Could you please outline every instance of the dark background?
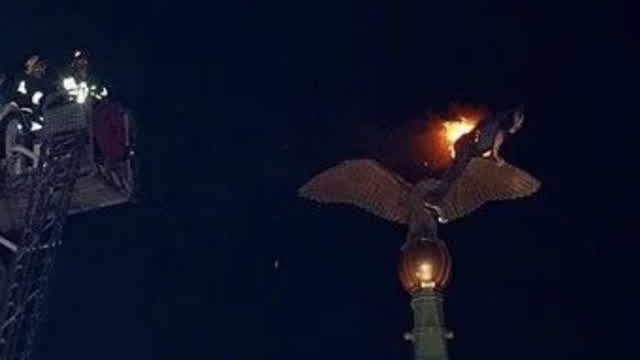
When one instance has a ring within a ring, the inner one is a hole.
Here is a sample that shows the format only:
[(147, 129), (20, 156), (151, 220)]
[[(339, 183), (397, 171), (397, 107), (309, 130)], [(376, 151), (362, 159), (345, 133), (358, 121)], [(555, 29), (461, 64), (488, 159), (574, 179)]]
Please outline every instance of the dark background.
[(450, 241), (454, 260), (454, 280), (447, 293), (446, 320), (457, 336), (450, 345), (451, 359), (573, 359), (634, 358), (632, 309), (635, 278), (636, 232), (633, 187), (637, 84), (635, 80), (631, 9), (612, 2), (566, 7), (560, 5), (466, 4), (403, 5), (396, 2), (247, 2), (201, 6), (189, 3), (102, 2), (5, 4), (0, 34), (4, 68), (15, 69), (34, 51), (55, 62), (79, 45), (91, 48), (95, 72), (113, 88), (113, 94), (135, 110), (141, 127), (142, 202), (69, 218), (49, 304), (50, 316), (42, 331), (36, 359), (390, 359), (411, 359), (411, 347), (400, 336), (412, 326), (408, 300), (396, 280), (396, 258), (406, 230), (349, 207), (322, 207), (296, 198), (295, 190), (314, 174), (346, 158), (381, 154), (407, 177), (413, 176), (402, 130), (389, 141), (382, 141), (428, 108), (443, 108), (451, 101), (468, 101), (498, 109), (524, 102), (528, 120), (520, 134), (504, 147), (505, 158), (541, 178), (544, 187), (535, 197), (517, 202), (489, 205), (470, 217), (440, 229), (442, 237)]

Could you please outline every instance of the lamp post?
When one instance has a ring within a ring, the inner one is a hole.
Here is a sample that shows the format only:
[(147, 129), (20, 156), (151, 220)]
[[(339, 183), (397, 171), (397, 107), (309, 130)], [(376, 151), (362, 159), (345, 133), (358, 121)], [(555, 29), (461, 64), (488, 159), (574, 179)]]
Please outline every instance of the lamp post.
[(451, 259), (447, 247), (443, 241), (422, 238), (409, 244), (402, 249), (399, 265), (399, 276), (402, 286), (411, 296), (411, 306), (414, 316), (414, 326), (411, 332), (405, 333), (405, 339), (414, 343), (414, 360), (448, 360), (447, 341), (454, 335), (445, 328), (443, 306), (443, 299), (442, 292), (450, 279), (451, 267)]
[[(334, 166), (315, 176), (297, 191), (300, 196), (322, 203), (338, 203), (354, 205), (386, 220), (403, 224), (408, 226), (407, 245), (403, 247), (399, 270), (400, 279), (404, 288), (412, 296), (411, 305), (414, 315), (414, 329), (405, 337), (414, 343), (416, 360), (439, 360), (448, 359), (446, 341), (453, 335), (445, 329), (442, 306), (442, 292), (449, 280), (451, 268), (451, 259), (446, 245), (437, 238), (438, 223), (448, 223), (468, 215), (487, 202), (517, 199), (533, 195), (540, 188), (541, 182), (521, 169), (503, 161), (497, 152), (505, 137), (513, 135), (522, 125), (522, 115), (521, 110), (503, 112), (497, 116), (485, 118), (481, 123), (468, 123), (469, 117), (460, 115), (461, 122), (445, 126), (445, 134), (453, 161), (444, 173), (436, 177), (425, 177), (412, 184), (373, 159), (352, 159)], [(487, 158), (479, 155), (488, 152), (494, 156)]]

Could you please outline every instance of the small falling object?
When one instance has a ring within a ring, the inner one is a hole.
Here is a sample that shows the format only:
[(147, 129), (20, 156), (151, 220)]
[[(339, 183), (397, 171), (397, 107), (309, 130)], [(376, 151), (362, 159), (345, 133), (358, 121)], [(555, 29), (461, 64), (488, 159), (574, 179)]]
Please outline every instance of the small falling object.
[(279, 268), (279, 260), (276, 259), (274, 262), (274, 268), (277, 269)]

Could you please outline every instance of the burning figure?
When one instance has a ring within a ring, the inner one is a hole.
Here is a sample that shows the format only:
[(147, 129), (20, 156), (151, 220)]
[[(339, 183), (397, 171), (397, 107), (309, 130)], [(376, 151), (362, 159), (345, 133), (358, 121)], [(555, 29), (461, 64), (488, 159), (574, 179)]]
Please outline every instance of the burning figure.
[[(437, 240), (437, 222), (445, 223), (467, 215), (487, 202), (520, 198), (532, 195), (540, 188), (540, 182), (524, 171), (505, 162), (498, 153), (500, 147), (507, 136), (516, 132), (522, 124), (523, 117), (520, 109), (499, 114), (494, 117), (483, 120), (471, 130), (461, 135), (453, 144), (455, 157), (453, 163), (443, 175), (436, 178), (429, 177), (412, 184), (385, 168), (374, 160), (362, 159), (346, 161), (319, 174), (299, 189), (299, 196), (323, 203), (339, 203), (352, 204), (387, 220), (408, 225), (407, 243), (417, 240)], [(488, 151), (493, 155), (490, 159), (482, 156)]]
[(505, 163), (504, 159), (500, 156), (499, 152), (505, 138), (516, 133), (522, 126), (524, 122), (523, 106), (500, 113), (495, 116), (483, 120), (473, 132), (475, 147), (475, 153), (470, 155), (475, 156), (480, 153), (484, 156), (492, 156), (497, 163), (501, 166)]
[(458, 131), (454, 133), (455, 139), (452, 146), (453, 163), (439, 179), (433, 179), (430, 186), (434, 186), (426, 192), (423, 198), (425, 206), (435, 211), (438, 215), (439, 222), (445, 223), (450, 219), (443, 209), (443, 200), (452, 186), (463, 174), (469, 165), (476, 166), (471, 162), (478, 157), (491, 158), (498, 168), (503, 167), (506, 163), (499, 153), (500, 149), (506, 138), (516, 133), (523, 126), (524, 118), (522, 107), (498, 113), (494, 116), (484, 118), (470, 130), (460, 130), (460, 126), (454, 129)]
[(516, 133), (523, 126), (524, 118), (523, 107), (520, 106), (516, 108), (501, 112), (493, 116), (483, 116), (479, 114), (464, 115), (458, 114), (453, 115), (455, 119), (443, 119), (435, 118), (436, 121), (441, 123), (444, 139), (447, 144), (451, 159), (456, 159), (457, 156), (455, 146), (459, 139), (465, 136), (470, 137), (476, 144), (475, 148), (469, 147), (469, 150), (473, 150), (474, 155), (481, 155), (485, 157), (491, 157), (501, 165), (505, 162), (499, 154), (500, 148), (506, 137)]

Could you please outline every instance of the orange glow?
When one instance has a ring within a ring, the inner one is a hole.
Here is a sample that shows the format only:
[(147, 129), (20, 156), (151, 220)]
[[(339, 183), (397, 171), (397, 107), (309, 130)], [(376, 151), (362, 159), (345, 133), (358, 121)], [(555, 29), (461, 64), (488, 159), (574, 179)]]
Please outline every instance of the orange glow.
[(490, 115), (490, 111), (487, 107), (464, 104), (455, 104), (451, 104), (445, 112), (432, 112), (427, 114), (427, 118), (423, 120), (423, 127), (413, 135), (413, 145), (420, 163), (426, 163), (428, 170), (437, 173), (443, 171), (449, 166), (455, 157), (454, 144), (461, 136), (469, 132), (483, 119)]
[(433, 272), (433, 268), (431, 264), (426, 262), (419, 265), (418, 270), (416, 273), (416, 276), (419, 281), (419, 286), (422, 288), (431, 288), (435, 287), (435, 283), (433, 280), (434, 276)]
[(452, 159), (455, 158), (455, 152), (454, 145), (457, 140), (462, 136), (468, 133), (473, 130), (479, 120), (474, 120), (470, 119), (464, 116), (459, 116), (459, 120), (450, 121), (446, 121), (442, 123), (444, 129), (446, 142), (447, 142), (449, 151)]
[(446, 245), (443, 241), (437, 240), (413, 240), (403, 248), (399, 263), (398, 274), (403, 287), (407, 291), (412, 293), (421, 289), (436, 288), (440, 290), (447, 286), (451, 273), (451, 258)]

